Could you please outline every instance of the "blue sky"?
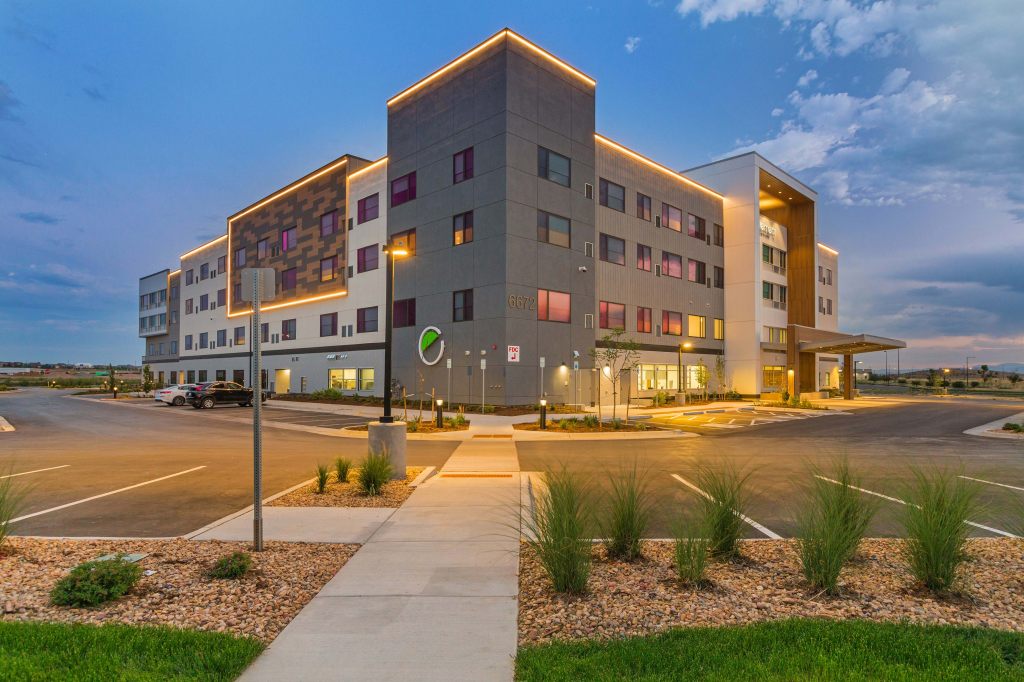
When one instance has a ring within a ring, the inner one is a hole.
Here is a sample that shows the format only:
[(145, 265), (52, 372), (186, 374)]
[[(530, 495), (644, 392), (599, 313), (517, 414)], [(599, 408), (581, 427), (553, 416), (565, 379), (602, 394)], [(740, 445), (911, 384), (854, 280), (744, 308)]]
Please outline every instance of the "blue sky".
[(174, 264), (174, 256), (223, 231), (226, 215), (345, 152), (376, 159), (385, 151), (385, 99), (507, 24), (598, 80), (598, 130), (672, 167), (684, 168), (754, 148), (820, 191), (820, 238), (841, 251), (841, 327), (905, 338), (904, 368), (961, 364), (968, 353), (982, 362), (1024, 361), (1024, 83), (1024, 15), (1017, 0), (900, 2), (831, 0), (708, 0), (550, 3), (146, 2), (65, 3), (0, 1), (0, 359), (97, 362), (138, 360), (136, 278)]

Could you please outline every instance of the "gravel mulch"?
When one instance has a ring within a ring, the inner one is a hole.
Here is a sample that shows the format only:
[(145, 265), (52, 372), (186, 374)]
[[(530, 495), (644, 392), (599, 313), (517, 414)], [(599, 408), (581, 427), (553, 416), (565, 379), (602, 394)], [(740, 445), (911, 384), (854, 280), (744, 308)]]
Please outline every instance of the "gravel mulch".
[(857, 556), (840, 576), (841, 596), (832, 597), (814, 592), (804, 583), (794, 541), (762, 540), (742, 542), (741, 558), (733, 562), (711, 561), (707, 573), (709, 583), (701, 588), (684, 587), (675, 579), (671, 542), (645, 542), (642, 560), (632, 564), (608, 560), (603, 547), (597, 547), (587, 595), (575, 597), (553, 594), (550, 582), (530, 548), (523, 546), (520, 568), (519, 635), (520, 645), (587, 638), (612, 638), (648, 634), (674, 627), (735, 625), (797, 617), (969, 625), (1024, 631), (1024, 542), (1011, 539), (975, 539), (970, 542), (964, 582), (958, 593), (941, 598), (916, 585), (900, 556), (901, 540), (865, 540)]
[[(217, 558), (235, 551), (248, 551), (251, 545), (241, 542), (170, 540), (47, 540), (11, 537), (0, 552), (0, 620), (162, 625), (247, 635), (269, 643), (356, 552), (358, 545), (267, 542), (263, 553), (251, 553), (254, 570), (239, 580), (210, 579), (204, 575)], [(116, 552), (149, 554), (138, 563), (145, 573), (133, 589), (121, 599), (93, 608), (73, 608), (50, 605), (49, 591), (77, 564)]]
[(303, 487), (270, 502), (268, 506), (297, 507), (354, 507), (397, 508), (410, 496), (415, 489), (409, 485), (423, 470), (423, 467), (407, 467), (407, 476), (405, 481), (392, 481), (384, 485), (381, 495), (371, 496), (364, 494), (355, 482), (358, 475), (358, 468), (349, 472), (349, 483), (339, 484), (333, 472), (330, 481), (324, 493), (317, 493), (315, 484)]

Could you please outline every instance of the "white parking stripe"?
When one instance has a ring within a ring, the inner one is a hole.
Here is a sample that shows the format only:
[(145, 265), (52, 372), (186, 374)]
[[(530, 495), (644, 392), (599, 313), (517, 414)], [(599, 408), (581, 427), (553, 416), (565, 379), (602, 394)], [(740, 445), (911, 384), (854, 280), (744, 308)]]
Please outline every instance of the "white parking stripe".
[(958, 477), (960, 478), (970, 480), (987, 484), (1006, 488), (1010, 489), (1024, 492), (1024, 487), (1013, 486), (1013, 485), (999, 483), (977, 478), (962, 475)]
[(9, 523), (12, 523), (64, 509), (98, 499), (137, 488), (172, 478), (206, 468), (205, 464), (190, 469), (122, 488), (61, 505), (56, 507), (50, 508), (11, 519)]
[[(1018, 538), (1014, 534), (981, 524), (965, 520), (965, 524), (1006, 537), (1013, 538)], [(849, 485), (848, 487), (866, 494), (873, 495), (903, 505), (909, 505), (904, 500), (879, 493), (855, 486)], [(815, 476), (820, 479), (838, 485), (844, 485), (835, 480), (816, 474)]]
[[(764, 526), (754, 521), (748, 517), (733, 509), (733, 513), (745, 522), (763, 534), (772, 539), (782, 539), (782, 537)], [(688, 487), (707, 499), (714, 501), (714, 499), (707, 493), (677, 474), (671, 474), (671, 476), (684, 485)]]
[(0, 479), (4, 479), (36, 473), (54, 470), (68, 467), (71, 465), (61, 465), (57, 466), (39, 469), (35, 470), (0, 476)]

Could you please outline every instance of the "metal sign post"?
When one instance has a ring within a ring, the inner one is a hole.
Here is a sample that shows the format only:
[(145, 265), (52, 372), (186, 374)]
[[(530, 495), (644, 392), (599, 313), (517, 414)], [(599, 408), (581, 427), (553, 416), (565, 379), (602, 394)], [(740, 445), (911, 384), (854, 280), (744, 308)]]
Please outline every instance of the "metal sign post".
[(451, 402), (451, 385), (452, 369), (453, 365), (452, 358), (446, 358), (447, 376), (447, 403), (450, 408)]
[(482, 382), (481, 414), (485, 414), (486, 396), (486, 368), (487, 362), (485, 358), (481, 358), (480, 363)]

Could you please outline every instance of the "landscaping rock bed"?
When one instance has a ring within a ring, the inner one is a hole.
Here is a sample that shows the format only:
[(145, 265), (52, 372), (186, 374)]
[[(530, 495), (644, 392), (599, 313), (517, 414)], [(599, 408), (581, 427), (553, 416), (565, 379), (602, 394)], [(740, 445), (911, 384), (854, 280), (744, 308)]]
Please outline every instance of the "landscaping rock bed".
[(384, 485), (381, 494), (374, 496), (367, 495), (360, 490), (357, 483), (358, 469), (353, 469), (349, 475), (349, 482), (339, 485), (333, 474), (324, 493), (317, 493), (315, 483), (310, 484), (272, 501), (268, 506), (297, 507), (354, 507), (397, 508), (410, 496), (415, 489), (409, 485), (424, 469), (421, 467), (407, 467), (407, 478), (403, 481), (392, 481)]
[[(240, 579), (212, 579), (205, 574), (218, 558), (235, 551), (249, 551), (249, 543), (233, 542), (176, 540), (50, 540), (10, 537), (0, 552), (0, 620), (163, 625), (252, 636), (269, 643), (359, 548), (355, 545), (266, 542), (264, 553), (252, 553), (253, 569)], [(110, 553), (147, 553), (138, 563), (144, 575), (126, 596), (94, 608), (61, 607), (50, 604), (49, 592), (74, 566)]]
[(642, 561), (628, 563), (607, 560), (603, 546), (595, 547), (593, 568), (588, 583), (589, 594), (578, 597), (555, 594), (534, 553), (524, 544), (520, 564), (519, 637), (520, 645), (589, 638), (611, 638), (647, 634), (675, 627), (732, 625), (797, 617), (967, 625), (1024, 631), (1024, 541), (1009, 539), (974, 539), (969, 542), (970, 559), (960, 593), (939, 597), (916, 585), (901, 558), (901, 540), (864, 540), (857, 556), (840, 577), (841, 595), (834, 598), (811, 590), (803, 580), (794, 540), (758, 540), (741, 542), (741, 558), (735, 561), (713, 561), (707, 570), (708, 584), (700, 588), (684, 587), (677, 581), (673, 567), (673, 545), (669, 542), (644, 542)]

